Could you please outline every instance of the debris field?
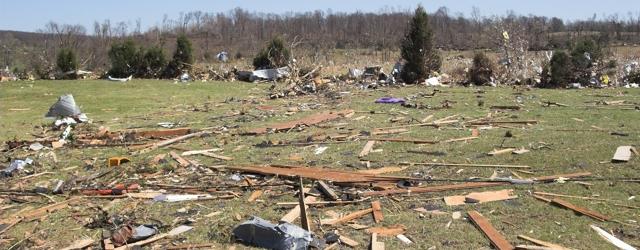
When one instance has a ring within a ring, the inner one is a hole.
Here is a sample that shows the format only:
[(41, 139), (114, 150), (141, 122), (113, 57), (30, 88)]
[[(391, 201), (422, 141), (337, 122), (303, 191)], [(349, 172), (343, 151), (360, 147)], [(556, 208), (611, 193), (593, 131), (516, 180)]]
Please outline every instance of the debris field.
[(2, 149), (0, 184), (0, 249), (131, 249), (139, 247), (154, 249), (243, 249), (249, 247), (277, 249), (490, 249), (633, 249), (640, 245), (639, 192), (640, 90), (619, 88), (552, 90), (511, 87), (392, 86), (376, 88), (343, 87), (330, 93), (273, 96), (273, 87), (268, 84), (233, 82), (194, 82), (183, 84), (169, 81), (136, 79), (125, 82), (90, 81), (46, 81), (0, 84), (0, 121)]

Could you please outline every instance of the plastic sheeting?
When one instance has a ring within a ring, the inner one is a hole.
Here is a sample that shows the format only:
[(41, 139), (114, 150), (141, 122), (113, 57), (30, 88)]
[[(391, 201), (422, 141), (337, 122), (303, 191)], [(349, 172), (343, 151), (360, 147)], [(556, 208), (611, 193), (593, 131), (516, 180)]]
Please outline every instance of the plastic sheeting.
[(233, 233), (236, 238), (246, 244), (268, 249), (285, 250), (307, 250), (313, 240), (311, 233), (295, 225), (288, 223), (284, 223), (277, 225), (258, 217), (252, 217), (251, 219), (242, 223), (234, 228)]
[(44, 117), (54, 117), (52, 118), (61, 117), (70, 117), (79, 116), (81, 113), (80, 108), (76, 104), (74, 98), (71, 94), (67, 94), (59, 97), (58, 101), (51, 106), (48, 112)]
[(289, 68), (287, 67), (281, 67), (283, 68), (272, 69), (254, 70), (250, 78), (250, 81), (262, 80), (266, 80), (270, 81), (275, 80), (282, 78), (287, 77), (290, 75)]

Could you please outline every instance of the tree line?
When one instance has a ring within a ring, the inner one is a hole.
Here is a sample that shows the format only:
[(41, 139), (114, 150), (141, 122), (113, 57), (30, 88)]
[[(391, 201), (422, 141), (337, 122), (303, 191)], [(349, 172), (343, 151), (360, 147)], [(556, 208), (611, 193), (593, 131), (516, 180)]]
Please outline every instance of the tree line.
[[(227, 51), (232, 58), (248, 57), (259, 53), (263, 44), (280, 35), (286, 40), (302, 41), (298, 47), (316, 55), (335, 49), (397, 50), (402, 44), (407, 25), (414, 14), (412, 10), (384, 9), (377, 13), (318, 11), (302, 13), (276, 14), (252, 13), (241, 8), (224, 13), (209, 13), (200, 11), (181, 13), (176, 19), (164, 18), (160, 24), (143, 31), (140, 20), (136, 20), (134, 27), (125, 22), (113, 23), (108, 20), (94, 23), (91, 31), (83, 25), (73, 25), (50, 22), (34, 35), (15, 36), (10, 32), (0, 36), (0, 43), (5, 65), (40, 75), (45, 75), (56, 69), (56, 57), (61, 50), (73, 50), (78, 57), (77, 64), (82, 68), (105, 71), (111, 68), (109, 52), (113, 44), (129, 41), (144, 45), (167, 53), (176, 49), (176, 41), (180, 35), (186, 35), (193, 45), (193, 60), (197, 62), (213, 62), (218, 51)], [(501, 33), (507, 31), (514, 40), (521, 40), (525, 50), (548, 50), (569, 48), (570, 42), (582, 37), (592, 37), (601, 43), (614, 44), (640, 44), (640, 13), (623, 16), (617, 14), (598, 18), (597, 15), (585, 20), (567, 21), (554, 17), (516, 15), (513, 11), (501, 16), (483, 16), (478, 8), (474, 8), (469, 17), (459, 13), (452, 13), (444, 6), (429, 14), (429, 25), (433, 35), (433, 47), (446, 50), (489, 49), (499, 50), (503, 45)]]

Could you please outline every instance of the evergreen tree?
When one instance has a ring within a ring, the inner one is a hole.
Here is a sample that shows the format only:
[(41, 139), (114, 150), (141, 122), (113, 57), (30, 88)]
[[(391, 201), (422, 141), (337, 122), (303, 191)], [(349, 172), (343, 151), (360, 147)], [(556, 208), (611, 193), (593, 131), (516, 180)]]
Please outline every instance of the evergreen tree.
[(173, 58), (167, 66), (165, 73), (165, 77), (173, 78), (179, 75), (182, 71), (191, 69), (191, 67), (194, 61), (192, 54), (192, 46), (190, 40), (185, 36), (187, 35), (181, 34), (177, 39), (176, 50), (174, 53)]
[(269, 42), (266, 47), (259, 52), (253, 60), (253, 66), (257, 69), (277, 68), (287, 66), (290, 58), (290, 52), (286, 46), (282, 38), (276, 37)]
[(63, 73), (75, 70), (77, 69), (77, 59), (75, 54), (72, 49), (64, 48), (58, 52), (57, 57), (56, 63), (59, 70), (63, 72)]
[(133, 40), (130, 39), (120, 43), (113, 43), (108, 53), (111, 64), (111, 68), (108, 73), (111, 77), (127, 77), (135, 74), (139, 71), (140, 67), (141, 60), (140, 56), (140, 52), (137, 48)]
[(570, 56), (566, 52), (562, 51), (555, 51), (549, 63), (549, 68), (550, 76), (547, 85), (544, 87), (556, 87), (554, 88), (562, 87), (566, 87), (572, 80), (572, 61)]
[(167, 61), (164, 53), (161, 47), (152, 47), (146, 50), (143, 57), (144, 75), (145, 77), (156, 78), (160, 76), (160, 75), (167, 65)]
[(401, 77), (405, 83), (414, 83), (426, 79), (431, 71), (439, 71), (441, 64), (441, 59), (438, 53), (433, 47), (432, 31), (428, 23), (428, 15), (423, 7), (419, 6), (416, 10), (401, 45), (401, 53), (402, 57), (406, 62), (401, 73)]
[(473, 64), (468, 73), (470, 82), (479, 85), (483, 85), (491, 82), (492, 81), (491, 77), (493, 76), (495, 70), (495, 66), (491, 60), (482, 52), (476, 52), (473, 59)]

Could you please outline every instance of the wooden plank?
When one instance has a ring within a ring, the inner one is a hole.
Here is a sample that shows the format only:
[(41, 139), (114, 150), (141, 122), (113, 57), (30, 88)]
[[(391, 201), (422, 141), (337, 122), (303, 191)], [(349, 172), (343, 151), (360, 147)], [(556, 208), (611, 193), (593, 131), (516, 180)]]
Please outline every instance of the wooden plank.
[[(284, 222), (293, 223), (300, 215), (300, 207), (301, 206), (297, 205), (292, 209), (284, 216), (280, 219), (280, 222)], [(305, 197), (305, 203), (308, 202), (314, 202), (316, 199), (316, 197), (312, 196), (309, 196)]]
[(494, 247), (499, 250), (513, 250), (514, 248), (506, 239), (506, 238), (497, 231), (486, 218), (476, 211), (469, 211), (468, 214), (473, 223), (480, 229), (491, 242)]
[(376, 175), (384, 174), (388, 173), (399, 172), (404, 170), (408, 168), (409, 167), (381, 167), (383, 168), (371, 169), (363, 170), (359, 170), (356, 172), (361, 173)]
[(630, 146), (621, 146), (617, 148), (615, 153), (611, 161), (614, 162), (628, 162), (631, 158), (633, 153), (637, 153), (636, 149), (634, 147)]
[(262, 195), (264, 191), (262, 190), (255, 190), (250, 196), (247, 200), (248, 202), (252, 202), (254, 201)]
[(149, 152), (158, 148), (164, 147), (172, 144), (193, 138), (202, 136), (207, 134), (211, 134), (211, 132), (207, 131), (202, 131), (200, 132), (199, 132), (188, 134), (174, 138), (161, 141), (156, 143), (145, 145), (144, 144), (143, 149), (142, 149), (133, 153), (134, 155), (136, 154), (140, 154)]
[(87, 247), (88, 247), (94, 243), (94, 240), (90, 238), (84, 238), (86, 239), (82, 239), (74, 241), (72, 244), (64, 248), (61, 249), (63, 250), (76, 250), (83, 249)]
[(323, 181), (319, 180), (321, 181), (316, 182), (318, 183), (318, 186), (321, 192), (327, 196), (330, 200), (336, 201), (340, 198), (338, 196), (330, 186)]
[(308, 207), (305, 203), (305, 199), (304, 195), (305, 193), (303, 183), (303, 179), (301, 176), (299, 179), (299, 205), (300, 209), (301, 227), (306, 230), (310, 232), (311, 232), (311, 228), (308, 216), (306, 209), (308, 209)]
[(419, 139), (414, 139), (394, 138), (379, 138), (375, 137), (377, 138), (371, 138), (371, 139), (376, 141), (391, 142), (404, 142), (418, 144), (436, 144), (440, 142), (436, 141)]
[(384, 242), (378, 242), (377, 239), (377, 235), (376, 233), (372, 233), (371, 238), (371, 250), (384, 250), (385, 248)]
[(540, 240), (523, 235), (518, 235), (518, 238), (529, 241), (538, 245), (546, 247), (553, 250), (571, 250), (571, 249), (552, 243)]
[(269, 125), (265, 127), (255, 129), (242, 133), (244, 135), (258, 135), (267, 133), (270, 131), (276, 131), (274, 132), (285, 131), (294, 128), (301, 125), (305, 125), (309, 126), (345, 117), (349, 115), (354, 113), (354, 111), (347, 109), (348, 110), (336, 111), (327, 111), (309, 116), (296, 120), (284, 122), (276, 124)]
[(594, 230), (603, 238), (618, 248), (622, 250), (635, 250), (638, 249), (628, 244), (617, 238), (613, 235), (598, 227), (594, 225), (590, 225), (590, 227)]
[(382, 211), (381, 204), (379, 200), (377, 200), (370, 203), (373, 210), (373, 215), (375, 223), (379, 223), (380, 222), (384, 219)]
[(207, 153), (222, 151), (222, 149), (218, 148), (214, 148), (212, 149), (196, 150), (186, 151), (181, 153), (181, 156), (198, 155), (196, 154)]
[(230, 161), (234, 159), (231, 157), (224, 156), (216, 154), (209, 152), (200, 152), (201, 155), (203, 155), (217, 159), (223, 160), (226, 161)]
[(356, 241), (343, 235), (339, 235), (339, 238), (340, 242), (344, 244), (354, 248), (360, 245), (359, 242)]
[(466, 137), (450, 139), (442, 141), (440, 142), (445, 143), (446, 143), (462, 141), (465, 141), (472, 140), (480, 138), (476, 136), (472, 136), (470, 137)]
[(365, 145), (361, 152), (359, 153), (358, 157), (362, 158), (369, 154), (369, 153), (373, 148), (374, 145), (376, 141), (368, 141)]
[(174, 129), (162, 130), (142, 131), (138, 131), (130, 132), (128, 134), (132, 135), (133, 137), (137, 139), (144, 138), (162, 138), (178, 136), (182, 136), (190, 133), (192, 129), (188, 128), (178, 128)]
[(510, 153), (516, 150), (515, 148), (507, 148), (505, 149), (495, 149), (487, 154), (491, 156), (499, 155), (501, 154)]
[(50, 205), (33, 210), (28, 211), (23, 214), (16, 215), (22, 217), (24, 221), (32, 221), (42, 217), (47, 214), (61, 209), (67, 208), (69, 203), (74, 202), (80, 199), (79, 197), (76, 197)]
[[(414, 187), (406, 189), (397, 188), (379, 191), (373, 191), (365, 192), (361, 195), (365, 197), (376, 196), (381, 196), (399, 194), (424, 193), (438, 192), (458, 190), (478, 188), (486, 187), (501, 186), (512, 185), (508, 182), (469, 182), (471, 183), (455, 184), (445, 185), (425, 187)], [(577, 172), (579, 173), (563, 174), (547, 176), (543, 176), (532, 178), (532, 180), (539, 182), (544, 182), (553, 181), (559, 178), (575, 178), (589, 176), (592, 174), (589, 172)]]
[(558, 198), (553, 199), (549, 199), (542, 197), (538, 195), (532, 195), (537, 199), (549, 202), (552, 204), (557, 205), (564, 208), (572, 210), (578, 213), (592, 218), (601, 221), (609, 221), (610, 219), (609, 217), (599, 213), (595, 211), (590, 210), (586, 208), (580, 207), (568, 202)]
[(400, 128), (398, 129), (380, 130), (375, 130), (370, 133), (373, 135), (380, 135), (395, 134), (407, 132), (409, 131), (408, 129)]
[(354, 212), (343, 217), (329, 221), (323, 224), (332, 225), (336, 225), (338, 224), (347, 222), (360, 217), (364, 216), (373, 212), (373, 209), (372, 208), (366, 209)]
[(391, 225), (393, 226), (385, 227), (372, 227), (365, 230), (367, 233), (376, 234), (379, 236), (394, 236), (405, 233), (407, 228), (403, 225)]
[(514, 199), (518, 197), (517, 195), (513, 195), (513, 189), (507, 190), (491, 191), (471, 193), (463, 196), (449, 196), (444, 198), (445, 203), (450, 206), (453, 206), (466, 204), (481, 203), (505, 200)]
[(426, 162), (424, 163), (408, 163), (406, 164), (413, 165), (417, 165), (436, 166), (440, 166), (461, 167), (468, 167), (489, 168), (514, 168), (518, 169), (525, 168), (530, 168), (530, 166), (524, 165), (510, 165), (488, 164), (477, 164), (455, 163), (442, 163)]
[(179, 155), (175, 152), (174, 151), (170, 151), (169, 154), (172, 158), (178, 162), (181, 167), (187, 167), (191, 165), (191, 163)]

